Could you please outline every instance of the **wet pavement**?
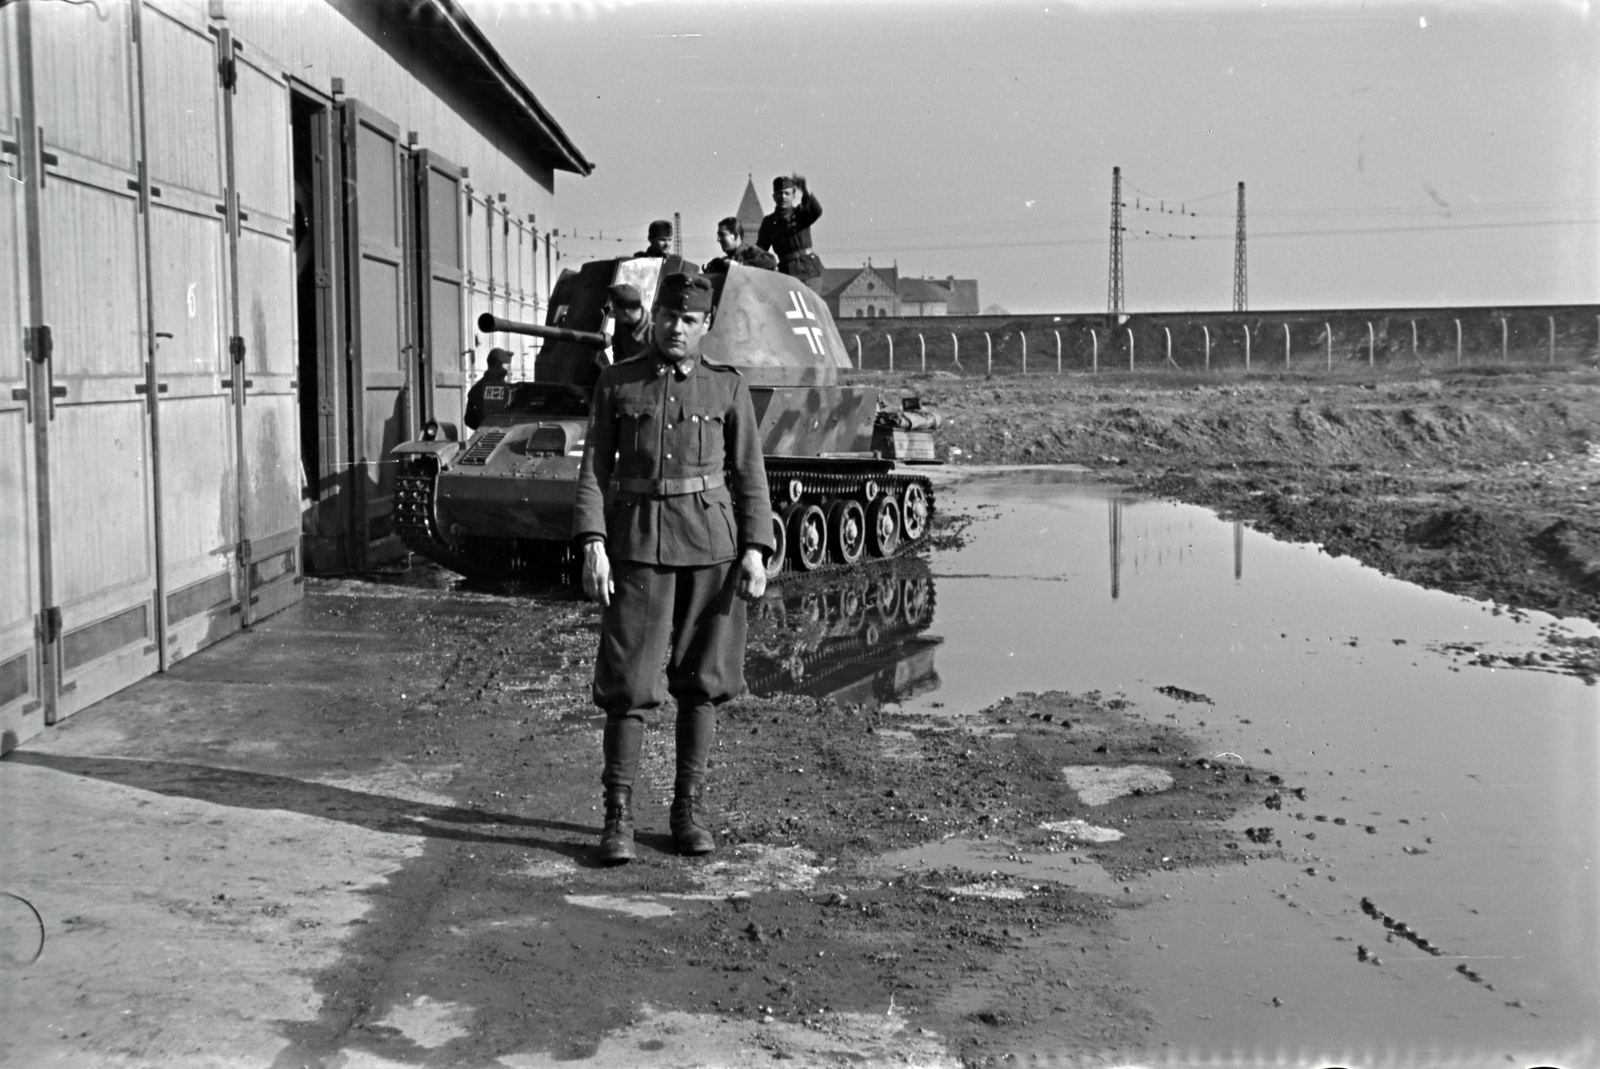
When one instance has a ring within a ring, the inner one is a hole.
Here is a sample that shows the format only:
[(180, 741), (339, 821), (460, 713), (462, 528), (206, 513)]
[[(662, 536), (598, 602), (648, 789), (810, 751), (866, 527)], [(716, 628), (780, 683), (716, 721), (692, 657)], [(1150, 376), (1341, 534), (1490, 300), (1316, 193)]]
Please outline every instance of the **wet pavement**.
[[(594, 615), (557, 584), (464, 585), (435, 570), (380, 582), (315, 583), (307, 603), (71, 719), (0, 762), (8, 867), (0, 909), (8, 1011), (25, 1024), (0, 1039), (0, 1063), (211, 1065), (746, 1065), (779, 1057), (800, 1064), (984, 1064), (1010, 1055), (1049, 1063), (1594, 1064), (1600, 1025), (1595, 859), (1600, 840), (1596, 686), (1563, 666), (1560, 641), (1597, 629), (1424, 591), (1309, 547), (1281, 544), (1194, 507), (1123, 498), (1055, 469), (972, 475), (939, 491), (946, 522), (930, 555), (855, 575), (789, 578), (751, 614), (750, 701), (724, 715), (713, 799), (724, 847), (704, 864), (673, 858), (662, 834), (671, 765), (656, 731), (641, 774), (641, 862), (616, 871), (592, 865), (598, 718), (584, 700)], [(51, 942), (34, 963), (38, 929), (27, 903), (37, 904)]]
[[(932, 716), (985, 706), (1016, 690), (1102, 691), (1124, 695), (1208, 742), (1218, 762), (1246, 760), (1309, 788), (1235, 819), (1240, 831), (1267, 829), (1284, 856), (1246, 866), (1152, 874), (1131, 886), (1144, 902), (1128, 950), (1152, 1011), (1178, 1051), (1256, 1059), (1459, 1055), (1472, 1060), (1531, 1050), (1595, 1054), (1600, 1025), (1597, 852), (1600, 846), (1596, 688), (1580, 678), (1539, 670), (1551, 636), (1595, 634), (1587, 623), (1516, 613), (1411, 586), (1308, 546), (1282, 544), (1187, 505), (1110, 498), (1100, 489), (1040, 475), (969, 480), (940, 500), (972, 518), (964, 548), (933, 556), (940, 688), (904, 700), (906, 714)], [(1508, 652), (1527, 659), (1527, 670), (1482, 667), (1467, 650)], [(1415, 946), (1416, 932), (1438, 953)]]

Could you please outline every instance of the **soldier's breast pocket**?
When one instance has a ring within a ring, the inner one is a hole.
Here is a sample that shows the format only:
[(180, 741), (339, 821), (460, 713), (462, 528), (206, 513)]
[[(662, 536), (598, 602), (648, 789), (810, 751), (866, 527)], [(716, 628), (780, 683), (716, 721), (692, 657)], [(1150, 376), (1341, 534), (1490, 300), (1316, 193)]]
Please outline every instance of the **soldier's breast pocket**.
[(699, 465), (721, 465), (724, 461), (723, 445), (724, 441), (725, 413), (721, 408), (700, 407), (690, 410), (687, 415), (694, 451), (694, 462)]
[(616, 408), (617, 430), (617, 448), (620, 458), (652, 455), (653, 433), (655, 413), (652, 408), (635, 404), (622, 403)]

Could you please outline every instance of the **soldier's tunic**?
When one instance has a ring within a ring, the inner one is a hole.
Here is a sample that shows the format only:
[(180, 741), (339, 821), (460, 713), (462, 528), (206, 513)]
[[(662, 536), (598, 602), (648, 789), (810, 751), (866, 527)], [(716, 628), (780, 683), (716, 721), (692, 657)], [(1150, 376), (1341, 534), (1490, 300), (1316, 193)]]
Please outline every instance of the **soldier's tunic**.
[(678, 702), (679, 777), (704, 775), (714, 706), (744, 692), (745, 603), (737, 596), (737, 556), (743, 548), (758, 547), (765, 556), (773, 550), (770, 505), (757, 427), (748, 389), (736, 370), (692, 357), (673, 365), (653, 347), (649, 354), (605, 368), (596, 387), (577, 492), (575, 532), (577, 542), (604, 539), (616, 589), (604, 614), (592, 699), (607, 715), (605, 787), (632, 786), (644, 713), (660, 706), (669, 692)]
[(702, 270), (707, 274), (717, 274), (726, 272), (729, 263), (737, 263), (746, 266), (768, 270), (777, 270), (778, 260), (773, 254), (748, 244), (741, 244), (733, 252), (707, 262)]
[(756, 243), (762, 250), (770, 249), (779, 259), (779, 272), (810, 282), (821, 277), (822, 271), (820, 260), (812, 251), (810, 228), (822, 215), (822, 207), (815, 197), (806, 189), (799, 204), (792, 209), (778, 209), (763, 218)]
[(629, 326), (618, 321), (613, 325), (612, 344), (613, 362), (620, 363), (654, 351), (651, 342), (651, 323), (649, 317), (645, 314), (637, 325)]

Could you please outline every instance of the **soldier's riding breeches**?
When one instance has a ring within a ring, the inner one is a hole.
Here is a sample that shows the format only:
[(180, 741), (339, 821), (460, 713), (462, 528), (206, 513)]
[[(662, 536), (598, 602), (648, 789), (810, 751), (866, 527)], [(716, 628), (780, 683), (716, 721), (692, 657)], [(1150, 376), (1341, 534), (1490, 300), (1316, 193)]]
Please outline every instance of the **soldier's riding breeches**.
[(669, 693), (677, 702), (677, 773), (679, 779), (703, 777), (712, 744), (716, 706), (744, 691), (743, 662), (746, 634), (746, 605), (736, 594), (738, 571), (736, 561), (697, 567), (670, 567), (615, 560), (611, 565), (615, 590), (603, 616), (593, 691), (594, 702), (606, 713), (604, 786), (633, 786), (646, 714), (662, 705)]

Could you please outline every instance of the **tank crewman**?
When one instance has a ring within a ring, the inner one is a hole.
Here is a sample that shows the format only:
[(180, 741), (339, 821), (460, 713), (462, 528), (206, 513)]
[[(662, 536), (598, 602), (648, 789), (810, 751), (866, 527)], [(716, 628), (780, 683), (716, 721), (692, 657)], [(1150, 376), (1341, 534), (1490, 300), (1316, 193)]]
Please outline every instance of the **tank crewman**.
[(614, 363), (629, 360), (646, 352), (650, 348), (651, 324), (643, 309), (641, 296), (635, 285), (620, 283), (607, 290), (614, 322), (611, 337), (612, 358)]
[(822, 207), (813, 194), (809, 193), (804, 176), (794, 175), (774, 178), (773, 189), (776, 210), (763, 218), (756, 243), (762, 250), (771, 250), (779, 259), (779, 272), (804, 280), (812, 289), (819, 291), (822, 283), (822, 263), (812, 250), (810, 228), (822, 215)]
[(669, 253), (669, 245), (673, 236), (673, 226), (671, 222), (666, 220), (657, 220), (650, 223), (647, 234), (648, 243), (646, 248), (634, 254), (637, 257), (665, 258)]
[(483, 418), (485, 390), (491, 386), (503, 386), (507, 381), (512, 353), (502, 348), (492, 348), (486, 358), (486, 369), (482, 377), (469, 389), (463, 421), (469, 429), (474, 430), (481, 424)]
[(773, 551), (771, 514), (761, 448), (748, 388), (737, 371), (698, 356), (713, 300), (712, 284), (704, 276), (675, 273), (662, 280), (652, 323), (652, 349), (640, 357), (604, 368), (595, 391), (576, 497), (575, 540), (582, 545), (584, 594), (604, 606), (592, 698), (606, 715), (603, 737), (605, 822), (598, 856), (608, 864), (634, 859), (632, 790), (639, 762), (645, 717), (670, 694), (676, 699), (676, 779), (669, 824), (677, 851), (688, 856), (709, 853), (716, 845), (697, 815), (714, 734), (716, 706), (744, 692), (745, 601), (761, 598), (766, 586), (764, 560)]
[(708, 262), (703, 269), (707, 274), (724, 273), (730, 263), (738, 263), (746, 266), (776, 271), (778, 264), (777, 258), (768, 252), (745, 243), (745, 232), (743, 226), (736, 217), (726, 217), (718, 223), (716, 237), (724, 255)]

